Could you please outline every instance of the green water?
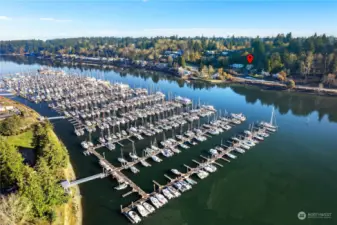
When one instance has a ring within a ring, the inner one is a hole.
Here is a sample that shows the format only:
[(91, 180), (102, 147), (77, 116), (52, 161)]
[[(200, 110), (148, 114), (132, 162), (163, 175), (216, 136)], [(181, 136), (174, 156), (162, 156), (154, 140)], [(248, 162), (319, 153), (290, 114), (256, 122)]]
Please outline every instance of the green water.
[[(314, 225), (337, 224), (337, 143), (337, 99), (333, 98), (282, 92), (262, 91), (257, 88), (239, 86), (223, 87), (201, 84), (187, 84), (171, 79), (167, 80), (160, 74), (150, 74), (144, 71), (118, 72), (114, 71), (86, 70), (82, 68), (63, 68), (65, 69), (80, 72), (110, 80), (128, 83), (132, 86), (155, 87), (166, 93), (181, 95), (213, 105), (218, 109), (244, 113), (247, 117), (247, 121), (231, 130), (222, 134), (171, 158), (166, 158), (160, 164), (149, 161), (153, 167), (145, 168), (139, 165), (140, 173), (136, 175), (124, 172), (146, 191), (153, 191), (152, 179), (164, 184), (166, 180), (164, 173), (172, 175), (168, 169), (175, 168), (184, 171), (183, 164), (195, 166), (191, 159), (201, 160), (200, 154), (206, 155), (205, 151), (218, 144), (222, 138), (226, 139), (248, 127), (249, 123), (269, 119), (273, 105), (276, 110), (277, 123), (280, 127), (279, 131), (251, 150), (228, 163), (220, 161), (224, 168), (218, 167), (218, 171), (202, 181), (197, 178), (198, 184), (190, 191), (175, 199), (141, 222), (146, 225), (275, 225), (290, 225), (305, 224)], [(96, 180), (80, 185), (82, 197), (84, 217), (84, 225), (121, 225), (130, 223), (119, 212), (120, 204), (126, 205), (138, 198), (136, 194), (124, 198), (120, 196), (129, 190), (117, 192), (113, 188), (117, 183), (109, 177), (101, 180)], [(81, 140), (77, 138), (68, 122), (61, 120), (54, 122), (56, 132), (68, 148), (72, 163), (79, 178), (99, 173), (100, 167), (95, 156), (84, 156), (79, 144)], [(1, 61), (1, 73), (14, 72), (40, 67), (35, 61), (24, 61), (23, 64)], [(332, 219), (307, 219), (300, 221), (297, 216), (299, 211), (309, 212), (332, 213)], [(44, 115), (56, 115), (43, 104), (35, 105), (18, 98), (15, 98), (37, 110)], [(121, 154), (117, 151), (112, 152), (102, 149), (107, 159), (112, 163), (118, 165), (116, 158)], [(150, 142), (146, 140), (135, 143), (139, 153)], [(126, 143), (125, 152), (131, 151), (131, 145)]]

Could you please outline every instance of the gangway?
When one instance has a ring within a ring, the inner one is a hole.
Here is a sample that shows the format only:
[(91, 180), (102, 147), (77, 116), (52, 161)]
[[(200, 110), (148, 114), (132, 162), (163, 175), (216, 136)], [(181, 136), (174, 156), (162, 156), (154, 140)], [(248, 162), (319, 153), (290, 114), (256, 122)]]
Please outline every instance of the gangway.
[(74, 181), (68, 182), (70, 181), (66, 180), (62, 182), (61, 183), (62, 187), (66, 190), (73, 186), (86, 182), (96, 179), (101, 178), (101, 179), (106, 177), (109, 175), (106, 173), (102, 173), (94, 175), (88, 177), (79, 179)]

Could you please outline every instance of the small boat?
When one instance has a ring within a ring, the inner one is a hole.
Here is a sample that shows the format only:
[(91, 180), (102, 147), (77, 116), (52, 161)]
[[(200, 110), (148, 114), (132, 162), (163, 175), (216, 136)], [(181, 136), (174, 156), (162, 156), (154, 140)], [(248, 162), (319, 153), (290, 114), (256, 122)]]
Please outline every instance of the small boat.
[(236, 159), (238, 157), (230, 153), (226, 153), (227, 156), (233, 159)]
[(175, 197), (179, 197), (181, 195), (180, 192), (173, 187), (172, 186), (168, 186), (167, 188)]
[(119, 157), (117, 160), (122, 163), (127, 163), (127, 161), (123, 158)]
[(89, 146), (87, 142), (86, 141), (82, 141), (84, 142), (81, 142), (81, 146), (85, 149), (88, 149)]
[(114, 189), (118, 190), (122, 190), (128, 187), (129, 186), (125, 183), (121, 183), (121, 184), (115, 187)]
[(186, 149), (190, 148), (190, 147), (182, 143), (181, 143), (178, 145), (182, 148)]
[(246, 117), (241, 113), (237, 114), (231, 113), (231, 117), (237, 119), (241, 121), (245, 121), (246, 119)]
[(114, 150), (116, 148), (115, 144), (114, 144), (110, 142), (109, 141), (106, 145), (106, 147), (110, 150)]
[(254, 137), (253, 138), (257, 139), (259, 141), (263, 141), (264, 139), (264, 138), (256, 134), (252, 136)]
[(156, 193), (155, 196), (163, 205), (167, 203), (168, 203), (168, 201), (162, 194)]
[(139, 204), (136, 205), (137, 210), (141, 216), (146, 217), (149, 215), (149, 212), (145, 209), (143, 205)]
[(201, 179), (207, 178), (206, 177), (210, 174), (205, 171), (201, 170), (200, 170), (197, 172), (197, 176)]
[(168, 189), (163, 189), (162, 192), (165, 197), (170, 200), (170, 199), (174, 198), (174, 197)]
[(213, 149), (210, 149), (209, 152), (212, 156), (215, 156), (219, 154), (217, 150)]
[(130, 218), (133, 222), (134, 220), (134, 223), (138, 223), (141, 222), (141, 219), (138, 215), (138, 214), (133, 211), (130, 210), (127, 214)]
[(238, 147), (236, 147), (235, 150), (240, 153), (242, 154), (245, 153), (245, 150), (242, 149)]
[(145, 167), (149, 167), (152, 165), (150, 164), (144, 160), (140, 160), (140, 163)]
[(171, 172), (175, 174), (176, 175), (181, 175), (181, 172), (176, 169), (171, 169)]
[(146, 202), (142, 202), (144, 203), (142, 204), (146, 210), (150, 213), (153, 213), (155, 210), (155, 208), (150, 204)]
[(136, 167), (132, 166), (131, 165), (130, 169), (134, 174), (139, 173), (139, 171)]
[(151, 202), (157, 209), (163, 206), (163, 205), (158, 199), (153, 196), (151, 196), (150, 199)]
[(163, 160), (158, 157), (159, 156), (154, 155), (150, 157), (156, 162), (160, 162)]
[(187, 176), (186, 180), (189, 184), (194, 185), (198, 183), (192, 179), (188, 177)]
[(129, 155), (131, 158), (136, 160), (137, 158), (138, 160), (138, 156), (132, 152), (130, 152)]

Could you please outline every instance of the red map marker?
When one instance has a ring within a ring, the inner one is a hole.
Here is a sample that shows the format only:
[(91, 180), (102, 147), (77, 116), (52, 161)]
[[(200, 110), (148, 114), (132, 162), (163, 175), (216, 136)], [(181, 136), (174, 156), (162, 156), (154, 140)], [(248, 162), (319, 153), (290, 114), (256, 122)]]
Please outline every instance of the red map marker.
[(246, 57), (249, 64), (251, 64), (253, 62), (254, 56), (252, 54), (248, 54)]

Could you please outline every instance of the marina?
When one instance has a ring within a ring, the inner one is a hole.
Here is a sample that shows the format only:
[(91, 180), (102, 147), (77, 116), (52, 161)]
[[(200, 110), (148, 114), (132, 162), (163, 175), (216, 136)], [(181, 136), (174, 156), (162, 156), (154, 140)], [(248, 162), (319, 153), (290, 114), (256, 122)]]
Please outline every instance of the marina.
[[(20, 96), (37, 104), (41, 102), (47, 102), (49, 107), (62, 115), (46, 118), (47, 120), (66, 119), (74, 125), (74, 133), (78, 136), (88, 135), (85, 141), (81, 142), (84, 155), (95, 155), (104, 171), (102, 174), (95, 175), (72, 182), (66, 181), (61, 183), (66, 191), (73, 185), (109, 176), (118, 181), (119, 185), (114, 188), (120, 191), (130, 186), (131, 190), (121, 196), (125, 197), (136, 192), (141, 198), (125, 207), (121, 207), (121, 212), (133, 223), (137, 223), (154, 211), (154, 207), (159, 208), (165, 204), (171, 199), (179, 196), (198, 183), (190, 177), (195, 174), (201, 179), (218, 170), (216, 166), (223, 167), (215, 160), (222, 159), (227, 162), (238, 157), (232, 152), (246, 153), (241, 147), (248, 149), (268, 137), (270, 132), (275, 132), (277, 127), (274, 123), (274, 110), (270, 122), (261, 122), (250, 127), (250, 131), (245, 131), (243, 136), (232, 137), (229, 146), (221, 144), (210, 149), (207, 157), (201, 155), (202, 161), (192, 160), (198, 167), (186, 167), (187, 173), (182, 173), (174, 169), (170, 170), (177, 176), (173, 178), (166, 174), (163, 175), (170, 181), (166, 184), (161, 186), (158, 182), (153, 181), (156, 186), (153, 193), (147, 193), (124, 174), (123, 170), (129, 169), (135, 174), (141, 171), (135, 166), (140, 163), (146, 168), (152, 165), (146, 161), (151, 158), (154, 162), (161, 162), (159, 155), (167, 158), (188, 150), (197, 144), (229, 130), (233, 127), (246, 121), (246, 117), (241, 113), (223, 114), (210, 105), (194, 104), (190, 99), (179, 96), (174, 97), (170, 96), (166, 97), (162, 92), (138, 88), (132, 89), (127, 85), (119, 83), (113, 84), (96, 79), (47, 70), (42, 73), (29, 73), (3, 79), (4, 87)], [(151, 145), (143, 150), (143, 156), (138, 156), (135, 150), (134, 142), (162, 133), (164, 139), (158, 144), (155, 138)], [(120, 147), (121, 155), (118, 159), (120, 166), (114, 166), (100, 154), (96, 151), (101, 148), (106, 148), (111, 151), (116, 149), (117, 143)], [(129, 153), (130, 162), (125, 158), (123, 152), (123, 141), (131, 141), (133, 151)], [(92, 140), (92, 134), (96, 131), (100, 134), (98, 140)], [(168, 131), (172, 132), (172, 137), (166, 138)]]
[[(169, 181), (164, 174), (174, 180), (177, 176), (169, 170), (174, 168), (183, 174), (187, 172), (188, 167), (192, 169), (199, 165), (192, 160), (202, 163), (207, 159), (211, 158), (209, 151), (220, 147), (221, 143), (230, 147), (234, 141), (231, 137), (239, 139), (246, 136), (246, 130), (252, 132), (248, 125), (254, 122), (257, 127), (261, 121), (270, 118), (271, 106), (275, 106), (275, 110), (280, 128), (275, 134), (264, 137), (258, 134), (265, 139), (253, 147), (248, 146), (249, 140), (236, 147), (243, 149), (246, 153), (240, 153), (236, 150), (229, 153), (237, 157), (235, 161), (228, 155), (216, 161), (224, 168), (213, 163), (219, 172), (207, 172), (203, 170), (189, 177), (198, 183), (193, 186), (186, 178), (185, 181), (193, 187), (190, 191), (178, 184), (169, 189), (176, 193), (180, 193), (179, 198), (172, 198), (159, 211), (150, 199), (143, 203), (144, 208), (149, 211), (147, 204), (152, 205), (156, 213), (148, 214), (146, 218), (141, 215), (136, 206), (132, 209), (138, 216), (144, 224), (182, 224), (187, 222), (195, 224), (202, 224), (208, 221), (215, 225), (226, 223), (237, 224), (237, 219), (233, 217), (219, 218), (214, 213), (219, 215), (232, 211), (236, 214), (259, 222), (253, 224), (259, 224), (265, 222), (246, 213), (251, 207), (244, 204), (249, 197), (258, 204), (257, 208), (266, 212), (272, 213), (276, 206), (265, 208), (262, 203), (265, 197), (263, 181), (267, 180), (268, 174), (278, 174), (278, 171), (284, 171), (284, 176), (288, 173), (297, 179), (287, 178), (289, 182), (313, 194), (308, 187), (300, 184), (309, 181), (305, 176), (311, 168), (321, 175), (315, 181), (324, 183), (324, 174), (320, 173), (320, 168), (308, 153), (315, 153), (315, 159), (322, 158), (323, 154), (331, 155), (324, 165), (329, 166), (329, 160), (334, 158), (329, 150), (332, 146), (328, 144), (324, 151), (314, 143), (316, 137), (329, 143), (329, 136), (324, 136), (319, 124), (334, 124), (328, 121), (328, 117), (324, 117), (320, 123), (316, 119), (317, 113), (310, 114), (310, 125), (305, 116), (302, 124), (303, 111), (309, 108), (298, 108), (302, 103), (310, 107), (314, 100), (306, 102), (307, 98), (303, 98), (290, 94), (287, 100), (277, 100), (280, 96), (273, 93), (263, 93), (245, 88), (212, 88), (212, 93), (225, 95), (226, 101), (215, 99), (208, 95), (209, 89), (193, 89), (186, 86), (180, 90), (176, 82), (160, 81), (156, 84), (133, 76), (121, 77), (116, 75), (105, 78), (112, 81), (128, 82), (133, 87), (141, 87), (150, 90), (160, 90), (167, 96), (173, 93), (182, 96), (188, 96), (193, 102), (194, 108), (198, 107), (200, 95), (201, 102), (207, 105), (211, 104), (225, 113), (221, 113), (217, 110), (217, 119), (222, 115), (232, 116), (225, 109), (235, 112), (244, 112), (248, 119), (240, 125), (233, 124), (232, 128), (226, 132), (213, 135), (209, 133), (205, 133), (206, 140), (200, 142), (196, 140), (197, 145), (185, 144), (191, 148), (187, 149), (179, 147), (180, 153), (174, 154), (172, 158), (167, 158), (161, 154), (156, 155), (161, 159), (161, 163), (157, 163), (150, 158), (145, 163), (152, 165), (145, 168), (141, 162), (135, 165), (141, 172), (134, 174), (129, 168), (120, 171), (148, 194), (153, 193), (153, 180), (164, 187)], [(125, 220), (125, 213), (121, 216), (120, 205), (125, 208), (143, 198), (135, 191), (122, 198), (132, 190), (128, 185), (124, 190), (125, 186), (110, 175), (103, 179), (97, 179), (80, 184), (81, 194), (84, 201), (84, 217), (86, 225), (101, 224), (108, 224), (113, 220), (120, 224), (127, 224), (129, 219)], [(77, 139), (69, 118), (51, 120), (57, 133), (69, 150), (74, 163), (79, 178), (88, 177), (102, 172), (102, 168), (94, 155), (84, 157), (81, 141), (89, 141), (89, 132), (83, 127), (85, 133)], [(112, 151), (103, 146), (95, 150), (117, 168), (122, 167), (117, 158), (121, 156), (121, 149), (123, 144), (124, 158), (131, 163), (134, 159), (128, 156), (132, 152), (132, 142), (126, 139), (114, 144), (116, 148)], [(163, 149), (163, 132), (152, 136), (142, 135), (142, 141), (134, 137), (129, 138), (135, 142), (136, 155), (143, 158), (143, 150), (150, 147), (157, 138), (157, 148)], [(50, 117), (63, 116), (52, 112), (44, 102), (36, 104), (14, 96), (16, 100), (21, 101), (38, 111), (46, 118)], [(269, 179), (273, 185), (267, 188), (273, 193), (283, 187), (291, 195), (294, 191), (290, 190), (281, 184), (283, 179), (276, 183), (271, 176)], [(302, 198), (298, 196), (286, 201), (295, 207), (284, 213), (289, 214), (301, 207)], [(96, 131), (91, 133), (94, 146), (101, 144), (98, 140), (101, 136), (100, 130), (96, 125)], [(166, 140), (181, 135), (179, 126), (173, 132), (169, 130), (165, 132)], [(271, 202), (280, 204), (279, 209), (284, 209), (284, 203), (275, 196), (267, 195)], [(322, 115), (329, 115), (329, 119), (334, 119), (327, 109), (321, 108), (318, 112)], [(294, 172), (295, 166), (301, 166), (301, 178)], [(322, 194), (323, 201), (332, 207), (333, 203)], [(207, 115), (200, 123), (200, 129), (208, 122)], [(283, 113), (284, 108), (292, 110), (288, 114), (280, 114), (280, 106)], [(185, 139), (184, 133), (189, 129), (185, 124), (182, 135)], [(310, 136), (314, 130), (321, 131), (315, 136)], [(159, 193), (169, 200), (169, 195), (165, 195), (163, 190)], [(197, 126), (199, 122), (195, 121), (191, 131)], [(298, 139), (298, 143), (294, 144), (292, 137)], [(143, 121), (139, 120), (136, 126), (141, 126)], [(259, 100), (253, 104), (254, 100), (257, 94)], [(309, 205), (315, 201), (309, 200), (305, 203)], [(288, 223), (295, 224), (289, 217)], [(212, 166), (204, 169), (212, 171)], [(240, 204), (240, 209), (236, 208), (236, 204)], [(289, 94), (282, 94), (283, 99)], [(166, 221), (162, 222), (164, 218), (171, 218)], [(209, 122), (215, 119), (212, 115)], [(114, 189), (120, 185), (122, 189)], [(246, 197), (239, 198), (246, 193)], [(184, 218), (180, 218), (180, 211)], [(105, 130), (104, 136), (109, 132)], [(310, 138), (306, 141), (307, 134)], [(262, 192), (257, 191), (257, 186)], [(115, 132), (119, 130), (117, 125)], [(301, 160), (304, 156), (307, 160)], [(205, 208), (209, 209), (204, 213)]]

